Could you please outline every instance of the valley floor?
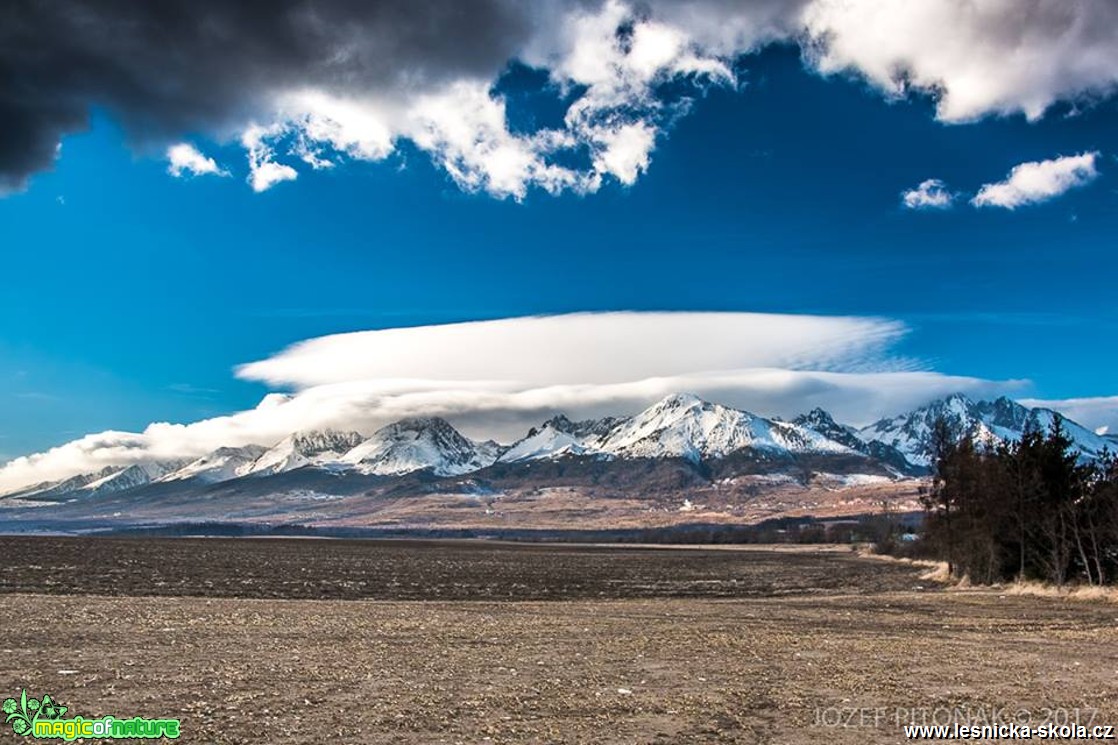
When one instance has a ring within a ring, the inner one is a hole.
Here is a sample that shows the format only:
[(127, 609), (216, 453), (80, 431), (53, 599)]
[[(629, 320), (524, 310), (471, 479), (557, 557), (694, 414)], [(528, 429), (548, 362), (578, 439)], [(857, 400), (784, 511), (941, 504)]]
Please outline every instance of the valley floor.
[(880, 743), (905, 741), (899, 721), (1019, 720), (1118, 724), (1118, 608), (1112, 605), (1002, 595), (990, 590), (945, 591), (919, 578), (919, 568), (858, 558), (847, 550), (762, 548), (720, 549), (551, 546), (446, 542), (0, 538), (0, 695), (49, 693), (77, 714), (182, 718), (183, 742), (560, 743)]

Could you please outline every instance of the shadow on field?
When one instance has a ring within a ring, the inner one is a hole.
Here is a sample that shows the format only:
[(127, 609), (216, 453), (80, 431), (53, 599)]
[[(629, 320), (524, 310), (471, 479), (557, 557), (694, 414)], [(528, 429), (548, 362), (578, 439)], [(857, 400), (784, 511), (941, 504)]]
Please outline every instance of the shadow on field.
[(481, 600), (554, 600), (664, 597), (703, 598), (790, 596), (818, 593), (859, 594), (912, 589), (926, 584), (912, 567), (865, 561), (839, 550), (776, 551), (763, 547), (743, 547), (734, 550), (498, 543), (479, 541), (119, 538), (115, 537), (0, 537), (0, 593), (87, 594), (130, 596), (185, 596), (290, 599)]

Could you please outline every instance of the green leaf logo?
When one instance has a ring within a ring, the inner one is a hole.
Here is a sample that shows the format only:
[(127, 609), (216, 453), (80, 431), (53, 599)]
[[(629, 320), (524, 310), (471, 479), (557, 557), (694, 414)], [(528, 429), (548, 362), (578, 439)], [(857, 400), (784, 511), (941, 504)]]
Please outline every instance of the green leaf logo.
[(55, 720), (59, 719), (64, 715), (68, 708), (51, 699), (50, 695), (44, 695), (39, 712), (39, 718), (47, 720)]
[(42, 700), (28, 697), (26, 689), (22, 689), (19, 700), (11, 698), (3, 700), (2, 709), (6, 723), (10, 724), (16, 735), (24, 735), (32, 733), (36, 720), (53, 720), (61, 718), (67, 711), (69, 707), (63, 706), (49, 695), (44, 695)]

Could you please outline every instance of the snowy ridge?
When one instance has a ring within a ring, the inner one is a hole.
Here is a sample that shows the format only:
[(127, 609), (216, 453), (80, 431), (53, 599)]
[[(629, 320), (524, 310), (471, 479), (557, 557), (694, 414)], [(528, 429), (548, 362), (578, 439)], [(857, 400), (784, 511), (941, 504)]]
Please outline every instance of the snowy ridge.
[(797, 453), (858, 454), (855, 450), (832, 440), (815, 431), (796, 424), (769, 420), (750, 413), (707, 402), (691, 394), (677, 394), (668, 397), (630, 419), (620, 423), (593, 443), (595, 449), (623, 458), (653, 458), (678, 457), (696, 462), (707, 459), (720, 458), (746, 448), (752, 448)]
[(1108, 444), (1104, 438), (1049, 409), (1030, 409), (1005, 397), (990, 401), (973, 401), (963, 394), (955, 394), (900, 416), (881, 420), (859, 431), (859, 435), (864, 441), (882, 443), (898, 449), (910, 463), (929, 466), (932, 459), (932, 430), (937, 419), (942, 417), (954, 437), (969, 436), (977, 446), (995, 446), (1001, 443), (1018, 441), (1027, 430), (1046, 432), (1057, 417), (1062, 420), (1065, 432), (1085, 459), (1097, 458)]
[(1030, 410), (1029, 426), (1044, 432), (1049, 430), (1054, 420), (1059, 418), (1062, 422), (1065, 433), (1071, 440), (1074, 447), (1089, 458), (1098, 458), (1107, 448), (1113, 453), (1115, 449), (1113, 442), (1070, 420), (1057, 412), (1044, 408), (1035, 408)]
[(852, 428), (838, 424), (829, 413), (818, 407), (805, 414), (801, 415), (792, 420), (793, 424), (809, 429), (851, 449), (864, 453), (866, 445), (858, 436), (856, 431)]
[(435, 474), (443, 476), (464, 474), (492, 464), (497, 458), (499, 446), (494, 442), (476, 443), (464, 437), (444, 419), (435, 417), (406, 419), (379, 429), (372, 437), (353, 448), (341, 458), (340, 462), (354, 466), (361, 473), (380, 475), (396, 475), (429, 469)]
[(881, 420), (860, 430), (836, 422), (827, 412), (818, 408), (787, 422), (709, 402), (690, 394), (674, 394), (629, 418), (573, 421), (562, 415), (552, 417), (506, 448), (493, 441), (478, 442), (465, 437), (448, 422), (438, 417), (405, 419), (383, 427), (367, 438), (356, 432), (315, 430), (293, 433), (272, 446), (221, 447), (200, 458), (116, 466), (54, 482), (36, 484), (3, 496), (41, 501), (65, 501), (141, 488), (156, 482), (162, 485), (204, 485), (270, 476), (307, 469), (311, 478), (314, 470), (388, 477), (423, 471), (439, 477), (461, 476), (495, 465), (591, 458), (612, 469), (612, 462), (639, 459), (682, 459), (695, 464), (720, 462), (731, 471), (738, 466), (727, 456), (755, 450), (769, 463), (797, 463), (832, 479), (851, 484), (871, 484), (882, 478), (899, 478), (926, 473), (931, 453), (931, 436), (935, 421), (942, 417), (955, 437), (966, 435), (982, 446), (1017, 440), (1028, 430), (1044, 431), (1060, 416), (1066, 433), (1085, 460), (1098, 457), (1105, 449), (1118, 452), (1118, 442), (1113, 435), (1098, 435), (1048, 409), (1029, 409), (1007, 398), (976, 402), (958, 393), (909, 412)]
[(856, 429), (836, 422), (829, 413), (817, 407), (809, 412), (794, 419), (793, 423), (819, 433), (831, 440), (857, 451), (884, 464), (895, 474), (919, 472), (919, 469), (913, 469), (913, 464), (906, 456), (894, 447), (883, 442), (862, 440)]
[(125, 467), (118, 466), (109, 466), (96, 472), (79, 475), (55, 482), (43, 482), (12, 491), (5, 492), (3, 496), (16, 495), (27, 497), (34, 497), (46, 499), (76, 491), (90, 483), (104, 478), (120, 471)]
[(362, 442), (364, 438), (358, 432), (343, 432), (328, 429), (324, 430), (311, 430), (290, 435), (268, 450), (244, 470), (243, 475), (266, 475), (284, 472), (311, 465), (320, 465), (339, 460), (346, 453)]
[(208, 483), (216, 483), (247, 474), (254, 463), (267, 452), (267, 448), (257, 445), (249, 445), (242, 447), (221, 447), (202, 457), (189, 463), (181, 468), (165, 475), (157, 480), (161, 482), (168, 482), (195, 479)]
[(595, 443), (615, 425), (618, 420), (611, 418), (573, 422), (563, 415), (559, 415), (547, 421), (538, 428), (532, 428), (525, 437), (508, 448), (500, 457), (501, 462), (517, 462), (530, 460), (553, 459), (569, 456), (598, 455), (609, 457), (608, 453), (602, 452)]
[(75, 498), (104, 495), (128, 490), (149, 484), (184, 465), (186, 459), (179, 459), (135, 464), (123, 467), (108, 467), (97, 473), (76, 477), (57, 484), (50, 488), (34, 493), (36, 497), (42, 498), (66, 495)]

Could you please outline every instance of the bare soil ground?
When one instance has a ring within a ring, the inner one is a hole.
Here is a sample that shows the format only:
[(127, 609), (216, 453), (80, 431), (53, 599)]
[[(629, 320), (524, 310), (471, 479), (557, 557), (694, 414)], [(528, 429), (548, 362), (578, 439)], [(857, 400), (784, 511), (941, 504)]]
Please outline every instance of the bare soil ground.
[(456, 542), (61, 539), (0, 538), (0, 694), (49, 693), (79, 714), (182, 718), (184, 743), (868, 743), (905, 741), (897, 720), (955, 716), (1049, 719), (1118, 724), (1118, 606), (1001, 594), (995, 591), (944, 591), (919, 578), (918, 568), (858, 558), (845, 551), (756, 548), (733, 550), (533, 546)]
[[(0, 529), (10, 532), (53, 530), (70, 531), (102, 527), (179, 525), (188, 514), (191, 522), (258, 526), (296, 525), (330, 529), (465, 529), (498, 533), (509, 530), (613, 530), (659, 528), (684, 525), (752, 525), (771, 519), (813, 517), (821, 519), (878, 514), (886, 503), (894, 514), (921, 511), (920, 492), (927, 482), (916, 479), (851, 485), (817, 474), (803, 484), (787, 477), (743, 476), (695, 483), (682, 487), (671, 481), (649, 487), (624, 481), (618, 485), (577, 483), (560, 486), (502, 484), (499, 488), (484, 488), (469, 478), (428, 483), (417, 479), (348, 494), (331, 494), (340, 484), (312, 482), (317, 488), (288, 488), (274, 491), (233, 488), (203, 494), (165, 483), (153, 495), (142, 490), (111, 494), (57, 504), (0, 498)], [(658, 463), (657, 468), (677, 468)]]

